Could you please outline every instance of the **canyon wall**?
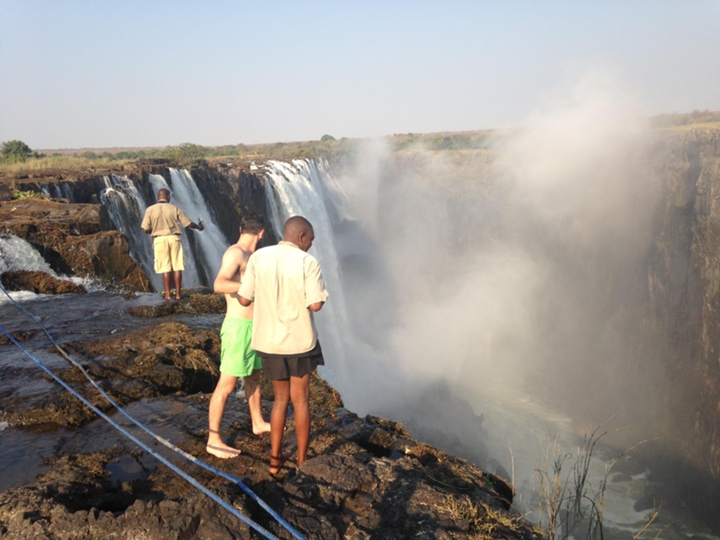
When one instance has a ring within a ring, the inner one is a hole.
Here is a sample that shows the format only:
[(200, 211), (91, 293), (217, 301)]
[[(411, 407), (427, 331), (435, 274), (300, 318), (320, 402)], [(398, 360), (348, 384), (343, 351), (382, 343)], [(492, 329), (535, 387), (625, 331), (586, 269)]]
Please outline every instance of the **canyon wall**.
[(656, 331), (668, 344), (660, 365), (648, 365), (647, 369), (662, 369), (671, 391), (666, 391), (661, 400), (667, 436), (677, 444), (681, 454), (689, 458), (689, 470), (696, 469), (702, 477), (707, 472), (720, 479), (720, 135), (717, 130), (697, 130), (687, 133), (658, 137), (655, 150), (658, 177), (661, 181), (662, 203), (658, 209), (655, 235), (648, 265), (649, 316)]
[[(656, 133), (652, 154), (657, 193), (648, 199), (658, 200), (653, 240), (647, 251), (647, 269), (634, 283), (632, 315), (644, 319), (638, 322), (638, 364), (627, 369), (648, 374), (641, 392), (662, 430), (662, 435), (677, 456), (683, 473), (697, 475), (713, 489), (720, 477), (720, 131), (698, 129), (686, 132)], [(58, 272), (91, 275), (141, 291), (151, 289), (148, 279), (129, 254), (126, 238), (117, 231), (97, 197), (103, 186), (102, 175), (110, 174), (127, 176), (147, 198), (151, 187), (146, 176), (158, 173), (168, 180), (170, 163), (155, 160), (125, 166), (121, 171), (89, 171), (83, 174), (54, 171), (44, 174), (5, 176), (0, 182), (17, 190), (40, 192), (53, 183), (60, 194), (71, 194), (72, 200), (43, 201), (30, 199), (0, 201), (1, 229), (26, 239), (38, 249)], [(267, 215), (262, 171), (251, 170), (248, 164), (210, 164), (199, 162), (189, 170), (230, 243), (235, 241), (242, 214), (249, 213)], [(637, 312), (638, 302), (644, 306)]]

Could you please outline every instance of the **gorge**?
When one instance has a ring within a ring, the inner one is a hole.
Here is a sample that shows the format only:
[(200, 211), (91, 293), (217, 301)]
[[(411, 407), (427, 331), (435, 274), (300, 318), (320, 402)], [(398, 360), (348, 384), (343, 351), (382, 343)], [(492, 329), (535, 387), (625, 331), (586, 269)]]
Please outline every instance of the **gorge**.
[[(208, 236), (189, 231), (185, 235), (193, 263), (188, 269), (187, 287), (209, 286), (224, 246), (235, 240), (243, 213), (264, 215), (277, 240), (280, 225), (287, 216), (303, 212), (316, 226), (315, 254), (322, 262), (332, 299), (317, 321), (332, 359), (322, 376), (338, 389), (346, 406), (354, 412), (387, 417), (406, 424), (411, 434), (522, 486), (536, 463), (521, 463), (521, 440), (544, 435), (523, 433), (508, 447), (514, 426), (495, 407), (500, 402), (546, 407), (564, 418), (570, 432), (580, 434), (599, 425), (607, 426), (609, 446), (624, 450), (644, 440), (637, 453), (653, 467), (653, 479), (672, 486), (672, 493), (654, 490), (651, 505), (686, 502), (717, 532), (720, 527), (714, 508), (720, 496), (720, 372), (716, 350), (719, 345), (720, 219), (716, 193), (720, 188), (720, 130), (699, 128), (685, 131), (652, 131), (633, 123), (609, 126), (594, 122), (591, 137), (578, 137), (570, 116), (560, 135), (545, 123), (514, 136), (499, 137), (491, 148), (465, 152), (429, 152), (412, 148), (394, 153), (374, 142), (363, 143), (344, 167), (322, 160), (259, 163), (197, 163), (187, 168), (159, 160), (140, 162), (118, 171), (28, 173), (2, 179), (20, 193), (46, 193), (50, 199), (16, 199), (0, 202), (5, 242), (26, 239), (57, 274), (95, 277), (103, 284), (147, 292), (160, 287), (151, 270), (149, 242), (135, 226), (159, 186), (169, 185), (176, 203), (206, 220)], [(0, 269), (13, 269), (5, 256)]]

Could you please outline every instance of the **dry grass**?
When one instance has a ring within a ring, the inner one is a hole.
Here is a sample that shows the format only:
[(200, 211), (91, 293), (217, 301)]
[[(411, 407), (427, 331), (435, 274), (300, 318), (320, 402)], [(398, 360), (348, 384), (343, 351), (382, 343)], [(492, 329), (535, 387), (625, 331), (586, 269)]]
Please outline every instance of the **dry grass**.
[(49, 156), (29, 159), (24, 162), (8, 163), (4, 163), (0, 162), (0, 171), (8, 173), (21, 173), (27, 171), (35, 171), (53, 169), (68, 169), (73, 170), (99, 168), (116, 168), (134, 160), (129, 159), (123, 160), (111, 160), (107, 158), (91, 159), (66, 155), (61, 155), (57, 156)]
[[(454, 516), (467, 522), (469, 526), (468, 533), (468, 538), (479, 540), (488, 540), (499, 537), (498, 533), (511, 531), (519, 534), (518, 518), (507, 514), (501, 511), (492, 509), (484, 503), (475, 504), (467, 497), (459, 498), (447, 495), (447, 504), (449, 509)], [(536, 533), (543, 534), (538, 529)]]
[(662, 127), (656, 129), (661, 132), (676, 133), (684, 133), (696, 130), (720, 130), (720, 120), (715, 122), (706, 122), (691, 124), (672, 126)]

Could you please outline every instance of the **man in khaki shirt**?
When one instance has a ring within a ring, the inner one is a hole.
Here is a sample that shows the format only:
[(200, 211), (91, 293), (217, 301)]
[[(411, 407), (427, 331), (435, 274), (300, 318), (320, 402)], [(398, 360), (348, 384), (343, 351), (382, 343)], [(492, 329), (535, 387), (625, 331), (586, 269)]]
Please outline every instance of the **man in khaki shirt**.
[(298, 446), (297, 466), (300, 467), (307, 457), (310, 430), (309, 381), (310, 373), (324, 362), (313, 319), (313, 313), (319, 311), (328, 297), (319, 262), (308, 252), (314, 239), (314, 232), (311, 224), (304, 217), (294, 216), (286, 222), (282, 241), (277, 245), (260, 249), (250, 256), (238, 293), (240, 303), (246, 307), (255, 301), (252, 347), (261, 356), (264, 376), (272, 381), (275, 397), (270, 421), (271, 439), (270, 473), (277, 474), (288, 457), (281, 454), (282, 441), (288, 405), (292, 400)]
[(182, 232), (178, 223), (184, 227), (204, 231), (203, 223), (196, 224), (178, 207), (170, 203), (170, 191), (162, 187), (158, 192), (158, 200), (156, 204), (147, 208), (140, 227), (153, 237), (154, 263), (155, 272), (163, 275), (164, 297), (166, 301), (171, 300), (170, 287), (171, 273), (174, 277), (176, 299), (181, 299), (182, 272), (184, 268), (184, 256), (180, 236)]

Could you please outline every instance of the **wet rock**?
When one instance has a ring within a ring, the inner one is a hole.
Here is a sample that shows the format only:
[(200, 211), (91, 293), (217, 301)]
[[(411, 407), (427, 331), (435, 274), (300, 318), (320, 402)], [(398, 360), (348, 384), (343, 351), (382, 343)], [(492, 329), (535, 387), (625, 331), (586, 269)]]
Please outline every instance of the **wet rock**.
[(180, 300), (165, 301), (152, 305), (135, 306), (128, 308), (128, 312), (134, 316), (145, 318), (153, 318), (166, 317), (175, 314), (191, 314), (195, 315), (213, 313), (225, 313), (226, 309), (226, 302), (224, 296), (219, 294), (215, 294), (209, 289), (202, 287), (187, 290), (183, 289), (183, 298)]
[[(194, 330), (180, 323), (164, 323), (107, 339), (65, 343), (63, 349), (80, 360), (91, 377), (100, 384), (117, 403), (124, 404), (144, 398), (179, 393), (211, 392), (217, 380), (220, 349), (220, 340), (216, 332), (200, 329)], [(94, 417), (94, 413), (86, 407), (75, 397), (58, 386), (52, 386), (51, 390), (29, 396), (20, 391), (0, 394), (0, 409), (10, 426), (26, 426), (50, 423), (61, 425), (79, 425)], [(76, 367), (56, 370), (57, 375), (76, 389), (101, 410), (107, 410), (110, 406)]]
[(0, 219), (5, 230), (27, 241), (36, 248), (56, 272), (85, 277), (96, 277), (102, 281), (127, 287), (137, 291), (150, 291), (150, 285), (147, 276), (130, 255), (128, 240), (120, 231), (106, 231), (108, 221), (105, 208), (98, 204), (70, 204), (47, 199), (28, 198), (0, 202)]
[[(495, 487), (496, 479), (474, 466), (407, 436), (404, 426), (372, 415), (361, 418), (345, 409), (332, 406), (334, 390), (316, 376), (312, 392), (319, 395), (312, 408), (313, 426), (309, 459), (295, 472), (292, 458), (275, 478), (268, 473), (269, 438), (251, 435), (246, 402), (228, 402), (227, 415), (244, 414), (248, 423), (227, 431), (226, 439), (244, 451), (238, 458), (225, 461), (205, 455), (206, 430), (198, 430), (198, 425), (206, 425), (207, 397), (201, 394), (177, 399), (185, 412), (173, 416), (173, 426), (186, 434), (179, 444), (184, 450), (242, 480), (257, 495), (308, 539), (375, 538), (487, 538), (528, 539), (539, 538), (526, 521), (509, 509), (507, 502)], [(117, 482), (108, 472), (109, 466), (120, 458), (146, 463), (142, 452), (126, 450), (113, 444), (109, 449), (85, 454), (73, 452), (52, 458), (49, 471), (30, 484), (0, 494), (0, 521), (8, 538), (20, 538), (30, 529), (34, 535), (60, 538), (69, 529), (79, 538), (133, 537), (162, 538), (255, 538), (248, 525), (223, 509), (163, 465), (151, 466), (145, 475), (130, 482)], [(192, 475), (234, 507), (282, 539), (291, 537), (266, 513), (239, 486), (204, 469), (192, 467)], [(381, 444), (406, 450), (397, 460), (368, 450), (358, 443), (373, 439)], [(292, 448), (295, 421), (289, 416), (287, 439)], [(265, 415), (272, 403), (263, 401)]]
[[(21, 342), (31, 339), (40, 331), (38, 330), (21, 330), (17, 331), (10, 332), (10, 334), (16, 341)], [(4, 334), (0, 334), (0, 345), (8, 345), (13, 342)]]
[(67, 280), (62, 280), (41, 271), (30, 271), (22, 270), (20, 271), (11, 271), (5, 272), (0, 276), (0, 280), (4, 288), (11, 291), (27, 290), (40, 294), (54, 294), (85, 293), (86, 289), (82, 286)]

